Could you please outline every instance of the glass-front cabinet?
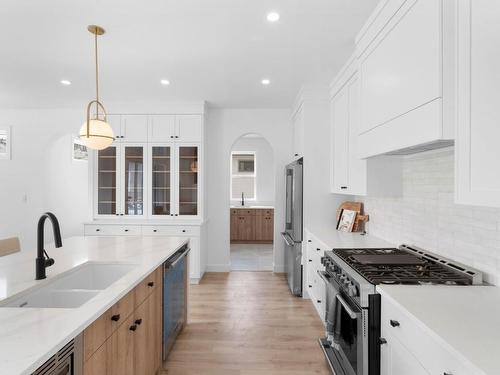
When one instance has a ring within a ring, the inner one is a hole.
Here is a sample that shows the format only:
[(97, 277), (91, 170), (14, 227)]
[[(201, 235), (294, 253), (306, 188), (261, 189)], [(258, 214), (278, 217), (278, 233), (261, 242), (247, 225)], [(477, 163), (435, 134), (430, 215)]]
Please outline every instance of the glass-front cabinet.
[(117, 200), (118, 189), (117, 182), (118, 167), (119, 163), (117, 147), (110, 147), (108, 148), (97, 152), (97, 214), (105, 216), (110, 215), (117, 215), (118, 211), (117, 207), (119, 203)]
[(200, 216), (200, 199), (199, 144), (171, 143), (127, 144), (117, 144), (96, 153), (95, 169), (96, 173), (95, 190), (95, 218), (102, 218), (116, 216), (135, 218), (173, 219), (177, 218), (196, 218)]
[(173, 185), (172, 180), (173, 176), (172, 169), (172, 160), (173, 154), (171, 145), (153, 145), (150, 150), (151, 160), (151, 172), (150, 177), (151, 197), (151, 216), (160, 217), (173, 216), (172, 204), (173, 198)]
[(198, 160), (199, 162), (198, 154), (199, 146), (178, 146), (178, 195), (178, 212), (179, 216), (198, 216)]
[(144, 175), (146, 167), (145, 147), (141, 145), (118, 145), (116, 146), (111, 146), (104, 150), (97, 151), (96, 156), (96, 179), (95, 183), (96, 189), (96, 216), (102, 217), (113, 216), (120, 216), (141, 217), (145, 216), (145, 211), (144, 207), (145, 197)]

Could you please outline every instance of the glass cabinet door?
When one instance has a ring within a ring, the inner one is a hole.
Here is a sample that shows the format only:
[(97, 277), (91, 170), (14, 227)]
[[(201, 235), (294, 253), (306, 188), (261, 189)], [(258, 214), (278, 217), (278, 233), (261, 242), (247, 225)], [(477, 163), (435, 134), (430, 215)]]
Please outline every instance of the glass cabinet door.
[(124, 214), (130, 216), (137, 216), (144, 215), (144, 147), (140, 146), (123, 146), (124, 178)]
[(109, 147), (106, 149), (98, 151), (97, 156), (97, 197), (98, 195), (97, 204), (97, 211), (99, 215), (117, 215), (117, 161), (118, 159), (116, 147)]
[(152, 162), (151, 167), (151, 194), (152, 200), (151, 214), (154, 216), (170, 216), (172, 212), (172, 208), (171, 201), (172, 197), (171, 182), (171, 146), (152, 146), (151, 151), (151, 158)]
[(179, 214), (180, 216), (185, 215), (198, 215), (198, 146), (179, 146), (178, 149), (179, 159), (178, 163), (179, 169), (178, 182), (179, 196), (178, 194)]

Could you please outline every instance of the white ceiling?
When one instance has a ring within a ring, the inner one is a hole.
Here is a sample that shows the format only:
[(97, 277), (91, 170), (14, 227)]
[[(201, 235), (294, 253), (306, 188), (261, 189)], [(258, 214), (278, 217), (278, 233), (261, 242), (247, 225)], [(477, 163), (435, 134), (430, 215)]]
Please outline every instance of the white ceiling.
[[(328, 84), (352, 50), (354, 37), (379, 0), (101, 0), (2, 0), (0, 12), (0, 108), (50, 108), (84, 106), (94, 94), (93, 63), (93, 39), (86, 29), (87, 24), (100, 24), (108, 31), (100, 40), (101, 94), (103, 101), (130, 102), (145, 101), (183, 101), (206, 100), (212, 105), (222, 107), (289, 107), (302, 84)], [(273, 25), (266, 20), (266, 13), (271, 10), (279, 11), (282, 19)], [(61, 86), (60, 79), (70, 79), (72, 86)], [(264, 87), (259, 81), (269, 77), (271, 85)], [(170, 80), (171, 86), (159, 85), (162, 78)]]

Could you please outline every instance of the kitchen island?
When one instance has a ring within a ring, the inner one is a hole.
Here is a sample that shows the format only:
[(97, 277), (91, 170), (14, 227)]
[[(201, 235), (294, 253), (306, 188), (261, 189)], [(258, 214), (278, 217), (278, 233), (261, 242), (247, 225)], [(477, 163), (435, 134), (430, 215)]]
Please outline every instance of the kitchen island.
[[(0, 336), (0, 367), (2, 375), (11, 375), (30, 374), (71, 340), (77, 336), (136, 288), (140, 287), (148, 276), (152, 275), (164, 262), (187, 243), (187, 238), (165, 237), (74, 237), (63, 240), (63, 248), (55, 249), (47, 246), (47, 251), (51, 257), (55, 259), (55, 264), (47, 270), (47, 279), (35, 282), (35, 252), (23, 253), (3, 260), (0, 264), (0, 317), (0, 324), (3, 330)], [(69, 308), (5, 307), (4, 305), (24, 294), (55, 281), (76, 267), (83, 265), (88, 262), (95, 263), (116, 263), (129, 265), (130, 269), (126, 274), (79, 307)]]

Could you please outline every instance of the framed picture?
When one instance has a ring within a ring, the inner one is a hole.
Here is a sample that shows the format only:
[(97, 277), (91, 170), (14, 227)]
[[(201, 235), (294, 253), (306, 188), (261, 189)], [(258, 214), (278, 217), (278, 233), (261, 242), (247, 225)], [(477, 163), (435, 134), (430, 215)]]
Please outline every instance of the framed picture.
[(0, 127), (0, 160), (10, 160), (11, 158), (11, 142), (12, 144), (11, 135), (11, 128), (9, 127)]
[(337, 230), (347, 232), (352, 232), (357, 213), (356, 211), (349, 210), (343, 209), (341, 213), (340, 218), (337, 224)]
[(73, 161), (88, 161), (88, 151), (87, 146), (83, 144), (79, 137), (73, 136), (72, 139), (72, 157)]

